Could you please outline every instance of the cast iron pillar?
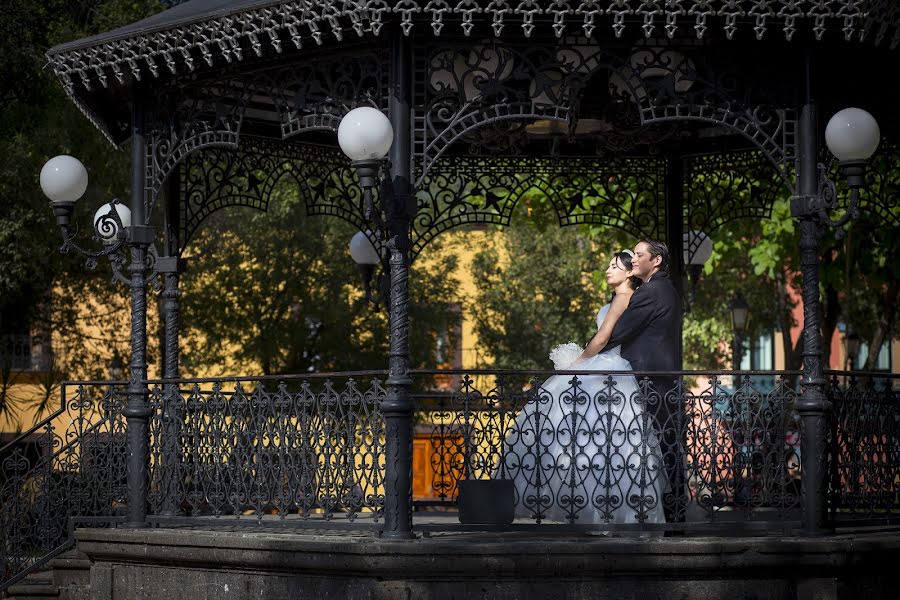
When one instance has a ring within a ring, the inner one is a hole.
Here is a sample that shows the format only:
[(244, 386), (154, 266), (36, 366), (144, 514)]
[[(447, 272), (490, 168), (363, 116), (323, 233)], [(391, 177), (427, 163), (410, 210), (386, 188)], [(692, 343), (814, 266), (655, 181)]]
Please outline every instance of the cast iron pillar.
[(669, 265), (670, 277), (678, 292), (683, 298), (684, 292), (684, 285), (685, 267), (683, 258), (684, 212), (684, 158), (677, 152), (671, 152), (666, 155), (666, 179), (665, 183), (666, 197), (666, 238), (669, 248), (670, 258)]
[(792, 215), (798, 218), (800, 231), (800, 261), (802, 276), (803, 322), (803, 372), (800, 395), (795, 405), (801, 417), (801, 447), (803, 527), (807, 534), (822, 534), (828, 532), (826, 500), (827, 473), (826, 464), (826, 431), (831, 405), (825, 394), (825, 382), (822, 364), (822, 341), (820, 325), (819, 288), (819, 243), (821, 235), (821, 225), (813, 209), (817, 204), (819, 193), (817, 147), (817, 124), (815, 106), (810, 101), (802, 108), (799, 125), (798, 197), (792, 199)]
[(147, 265), (146, 260), (148, 249), (154, 238), (154, 231), (146, 225), (147, 220), (144, 200), (146, 160), (146, 147), (144, 135), (144, 115), (142, 107), (142, 90), (135, 89), (132, 116), (132, 145), (131, 210), (132, 225), (128, 232), (131, 255), (131, 263), (129, 267), (131, 295), (131, 357), (127, 404), (123, 411), (127, 426), (126, 468), (127, 494), (127, 516), (124, 526), (135, 528), (146, 527), (148, 488), (149, 444), (148, 422), (151, 412), (148, 401), (146, 348), (147, 340), (147, 298), (146, 287)]
[[(687, 306), (685, 299), (685, 268), (683, 256), (684, 214), (684, 158), (679, 152), (670, 152), (666, 157), (666, 179), (665, 183), (666, 197), (666, 238), (669, 249), (669, 268), (670, 278), (676, 289), (682, 302), (682, 309)], [(683, 364), (683, 341), (679, 335), (678, 359), (677, 363), (680, 370)], [(683, 323), (683, 309), (681, 319)]]
[[(157, 260), (157, 270), (165, 277), (162, 298), (162, 318), (164, 330), (163, 343), (163, 378), (176, 379), (179, 375), (179, 316), (180, 306), (179, 273), (180, 261), (178, 255), (180, 251), (179, 228), (180, 206), (180, 168), (175, 168), (170, 176), (167, 187), (165, 219), (165, 255)], [(179, 513), (180, 495), (181, 429), (182, 415), (178, 384), (173, 383), (164, 384), (161, 429), (162, 436), (161, 490), (160, 515), (172, 516)]]
[(389, 111), (394, 137), (389, 156), (391, 166), (390, 181), (382, 190), (382, 200), (388, 211), (390, 286), (389, 303), (390, 335), (389, 370), (386, 396), (381, 408), (385, 420), (386, 446), (384, 525), (382, 537), (394, 539), (409, 539), (414, 537), (412, 530), (412, 420), (414, 408), (411, 396), (411, 380), (409, 376), (409, 348), (408, 344), (409, 324), (408, 306), (409, 298), (408, 282), (409, 268), (409, 224), (414, 205), (411, 175), (411, 59), (410, 40), (397, 29), (392, 42), (391, 91)]

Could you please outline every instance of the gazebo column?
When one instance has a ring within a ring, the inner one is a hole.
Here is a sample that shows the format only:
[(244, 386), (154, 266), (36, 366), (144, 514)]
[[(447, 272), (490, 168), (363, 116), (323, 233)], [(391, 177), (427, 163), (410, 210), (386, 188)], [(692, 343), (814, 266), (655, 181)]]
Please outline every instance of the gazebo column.
[(412, 530), (412, 421), (414, 407), (411, 396), (411, 380), (409, 376), (409, 293), (408, 286), (410, 241), (409, 236), (409, 223), (415, 206), (412, 191), (411, 154), (411, 55), (410, 40), (398, 30), (394, 33), (391, 55), (392, 64), (389, 114), (394, 136), (389, 156), (391, 165), (390, 184), (382, 188), (382, 201), (386, 203), (388, 215), (390, 284), (389, 305), (390, 329), (389, 369), (386, 397), (382, 404), (386, 440), (384, 525), (383, 538), (408, 539), (414, 537)]
[[(666, 201), (666, 239), (668, 243), (670, 259), (669, 270), (672, 281), (684, 304), (684, 290), (685, 267), (683, 257), (684, 211), (685, 192), (684, 177), (684, 158), (677, 150), (666, 154), (666, 179), (665, 183)], [(683, 349), (679, 344), (678, 364), (681, 369)]]
[[(180, 249), (179, 228), (180, 206), (180, 169), (176, 167), (171, 174), (167, 185), (164, 256), (158, 260), (158, 271), (165, 277), (161, 308), (161, 320), (164, 328), (163, 345), (163, 378), (176, 379), (179, 375), (179, 316), (180, 308), (179, 271), (180, 263), (178, 256)], [(181, 435), (181, 422), (182, 416), (177, 384), (169, 383), (164, 386), (161, 431), (162, 435), (161, 494), (160, 514), (170, 516), (178, 513), (180, 503), (178, 477), (180, 469)]]
[(812, 210), (820, 193), (818, 180), (817, 125), (815, 109), (813, 103), (807, 103), (802, 109), (799, 124), (798, 197), (792, 201), (792, 214), (799, 219), (800, 239), (799, 243), (802, 278), (803, 321), (803, 372), (800, 395), (795, 405), (801, 417), (801, 446), (803, 529), (810, 534), (827, 532), (826, 492), (827, 480), (826, 457), (826, 431), (831, 405), (825, 394), (825, 382), (822, 364), (822, 341), (820, 325), (819, 286), (819, 245), (821, 234), (821, 225), (816, 214)]
[(131, 263), (129, 267), (131, 295), (131, 347), (130, 378), (127, 403), (122, 412), (127, 424), (126, 469), (127, 495), (127, 516), (124, 526), (134, 528), (146, 527), (149, 460), (149, 442), (148, 423), (151, 412), (148, 402), (146, 345), (147, 341), (147, 300), (146, 285), (147, 267), (146, 260), (148, 249), (154, 238), (154, 230), (147, 225), (144, 194), (146, 173), (146, 156), (145, 127), (143, 107), (144, 90), (136, 86), (134, 90), (132, 116), (132, 168), (130, 205), (132, 224), (128, 232), (131, 255)]

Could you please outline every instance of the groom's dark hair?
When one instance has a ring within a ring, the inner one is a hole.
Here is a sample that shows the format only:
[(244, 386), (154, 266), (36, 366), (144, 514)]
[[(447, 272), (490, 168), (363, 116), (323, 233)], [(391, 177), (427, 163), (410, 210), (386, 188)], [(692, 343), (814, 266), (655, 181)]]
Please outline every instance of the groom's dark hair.
[(665, 243), (651, 238), (646, 237), (640, 240), (648, 246), (651, 256), (655, 257), (660, 256), (662, 259), (658, 270), (667, 272), (669, 268), (669, 251)]

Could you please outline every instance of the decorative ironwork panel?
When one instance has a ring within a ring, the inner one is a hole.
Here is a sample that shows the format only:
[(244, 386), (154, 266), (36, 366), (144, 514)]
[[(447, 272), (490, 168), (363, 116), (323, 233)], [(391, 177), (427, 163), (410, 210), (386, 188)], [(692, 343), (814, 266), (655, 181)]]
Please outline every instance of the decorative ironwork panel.
[(829, 493), (829, 505), (834, 519), (897, 519), (900, 506), (900, 375), (870, 375), (837, 373), (833, 375), (827, 391), (833, 406), (830, 440), (831, 479)]
[(182, 160), (196, 150), (212, 146), (237, 147), (238, 141), (246, 107), (254, 92), (251, 88), (223, 82), (221, 87), (217, 85), (171, 86), (160, 92), (155, 99), (155, 111), (147, 116), (145, 198), (147, 214), (151, 215), (157, 199), (167, 177)]
[[(900, 171), (897, 167), (900, 162), (900, 147), (888, 141), (883, 142), (867, 167), (866, 176), (866, 187), (860, 190), (860, 198), (859, 209), (862, 214), (875, 220), (894, 228), (900, 228)], [(840, 196), (845, 197), (845, 193)]]
[(126, 388), (104, 384), (65, 385), (62, 389), (62, 407), (0, 450), (0, 564), (3, 568), (0, 590), (4, 589), (72, 544), (74, 526), (107, 526), (123, 516), (126, 504), (125, 441), (125, 420), (121, 414), (126, 401)]
[[(241, 131), (249, 126), (261, 127), (286, 139), (312, 131), (336, 132), (341, 117), (356, 106), (367, 105), (386, 110), (388, 85), (387, 54), (382, 46), (362, 50), (350, 48), (324, 56), (312, 55), (303, 63), (284, 64), (242, 72), (227, 68), (223, 74), (194, 83), (169, 84), (154, 98), (157, 109), (149, 118), (147, 173), (147, 194), (151, 209), (166, 179), (179, 162), (196, 150), (213, 147), (238, 148)], [(273, 152), (283, 157), (286, 153), (275, 146), (263, 147), (260, 142), (251, 142), (253, 149)]]
[(793, 410), (795, 393), (783, 378), (773, 375), (774, 384), (761, 385), (749, 376), (742, 377), (736, 389), (727, 385), (733, 377), (695, 372), (696, 383), (688, 386), (682, 374), (649, 377), (595, 373), (537, 374), (529, 380), (526, 373), (481, 371), (463, 374), (456, 394), (419, 394), (422, 419), (433, 423), (432, 442), (433, 495), (454, 502), (460, 480), (503, 479), (514, 481), (516, 517), (525, 521), (566, 523), (601, 530), (613, 525), (621, 529), (654, 530), (673, 523), (701, 524), (718, 521), (750, 520), (781, 522), (798, 520), (800, 480), (799, 422)]
[(181, 215), (182, 239), (185, 247), (204, 219), (217, 210), (230, 206), (245, 206), (266, 211), (271, 193), (282, 178), (289, 177), (296, 183), (298, 192), (305, 202), (308, 215), (330, 215), (342, 218), (364, 230), (365, 226), (363, 199), (356, 177), (346, 156), (337, 149), (318, 145), (271, 141), (245, 135), (239, 149), (209, 148), (188, 157), (183, 166)]
[[(773, 204), (778, 196), (790, 194), (790, 188), (786, 188), (783, 181), (773, 169), (771, 164), (760, 151), (737, 151), (685, 157), (684, 191), (685, 231), (701, 231), (710, 235), (718, 228), (736, 219), (745, 218), (764, 219), (770, 216)], [(689, 256), (693, 255), (697, 248), (689, 248)]]
[(652, 158), (623, 158), (574, 157), (563, 159), (503, 156), (494, 158), (446, 157), (438, 160), (420, 183), (417, 193), (417, 213), (412, 223), (412, 256), (416, 255), (439, 233), (455, 226), (478, 223), (508, 225), (516, 204), (527, 194), (539, 194), (550, 202), (561, 225), (596, 224), (619, 228), (638, 238), (644, 236), (657, 237), (659, 225), (665, 222), (665, 160)]
[[(151, 513), (162, 513), (169, 493), (175, 494), (176, 506), (190, 516), (249, 516), (258, 520), (271, 514), (283, 519), (291, 515), (305, 519), (315, 517), (330, 520), (340, 513), (351, 521), (364, 516), (377, 521), (382, 515), (384, 499), (384, 421), (380, 407), (386, 392), (378, 378), (366, 383), (342, 376), (328, 377), (313, 376), (272, 380), (208, 380), (182, 384), (180, 391), (162, 384), (152, 387), (150, 401), (154, 411), (151, 421)], [(167, 437), (174, 438), (176, 451), (167, 451)]]
[(356, 106), (369, 105), (386, 111), (388, 106), (388, 74), (389, 56), (383, 47), (369, 44), (361, 51), (349, 54), (323, 56), (257, 76), (264, 76), (270, 83), (268, 87), (280, 116), (281, 135), (283, 139), (308, 131), (321, 130), (336, 132), (341, 117)]
[[(572, 85), (563, 85), (572, 70), (561, 68), (554, 45), (519, 46), (488, 40), (480, 44), (426, 45), (417, 53), (414, 80), (417, 111), (414, 122), (414, 153), (420, 164), (419, 179), (427, 174), (432, 164), (450, 146), (458, 140), (473, 142), (479, 145), (515, 144), (524, 132), (519, 125), (504, 122), (543, 119), (567, 122), (574, 102)], [(487, 140), (475, 131), (486, 126), (493, 126), (493, 135)]]
[(795, 157), (795, 119), (792, 111), (784, 108), (793, 102), (790, 80), (779, 81), (758, 72), (749, 72), (738, 56), (716, 57), (697, 48), (664, 45), (636, 45), (629, 48), (601, 47), (585, 41), (559, 45), (548, 43), (530, 45), (484, 40), (476, 44), (423, 45), (415, 60), (416, 113), (414, 123), (414, 145), (420, 184), (437, 160), (455, 144), (467, 144), (471, 153), (514, 153), (535, 139), (554, 137), (586, 140), (620, 152), (641, 144), (648, 148), (676, 134), (675, 122), (707, 123), (743, 135), (763, 152), (789, 186), (794, 185), (787, 172)]

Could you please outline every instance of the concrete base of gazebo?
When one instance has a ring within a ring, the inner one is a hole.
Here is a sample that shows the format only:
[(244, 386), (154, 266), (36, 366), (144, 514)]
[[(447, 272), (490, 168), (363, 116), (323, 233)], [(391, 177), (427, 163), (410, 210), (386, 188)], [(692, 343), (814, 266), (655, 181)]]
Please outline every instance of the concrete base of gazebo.
[(305, 531), (297, 534), (222, 525), (216, 529), (161, 528), (144, 530), (86, 529), (76, 532), (78, 556), (54, 560), (53, 571), (43, 582), (42, 594), (29, 594), (27, 582), (13, 587), (11, 597), (89, 598), (99, 600), (262, 598), (314, 598), (318, 600), (427, 598), (480, 599), (582, 598), (619, 600), (653, 598), (828, 599), (893, 598), (900, 584), (900, 532), (855, 532), (815, 538), (790, 537), (706, 538), (686, 537), (641, 539), (574, 534), (537, 536), (533, 533), (439, 533), (407, 542), (378, 540), (371, 532)]

